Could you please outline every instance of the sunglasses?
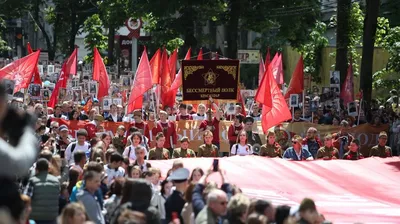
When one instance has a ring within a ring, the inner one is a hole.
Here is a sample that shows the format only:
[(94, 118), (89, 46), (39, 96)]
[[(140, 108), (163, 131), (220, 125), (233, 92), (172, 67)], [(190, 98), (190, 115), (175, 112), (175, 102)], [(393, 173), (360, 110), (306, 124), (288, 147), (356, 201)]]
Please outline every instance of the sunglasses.
[(297, 144), (299, 142), (293, 141), (292, 140), (292, 144)]

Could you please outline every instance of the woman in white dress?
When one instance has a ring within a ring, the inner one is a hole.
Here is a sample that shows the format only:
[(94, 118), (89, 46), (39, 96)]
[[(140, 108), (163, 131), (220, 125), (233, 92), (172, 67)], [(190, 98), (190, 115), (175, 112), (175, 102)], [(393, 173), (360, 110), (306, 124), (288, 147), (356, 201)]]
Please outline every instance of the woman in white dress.
[(231, 149), (231, 155), (241, 155), (239, 156), (251, 155), (253, 154), (253, 150), (251, 145), (249, 144), (247, 144), (247, 134), (245, 130), (241, 130), (243, 131), (240, 131), (237, 139), (236, 144), (233, 145)]

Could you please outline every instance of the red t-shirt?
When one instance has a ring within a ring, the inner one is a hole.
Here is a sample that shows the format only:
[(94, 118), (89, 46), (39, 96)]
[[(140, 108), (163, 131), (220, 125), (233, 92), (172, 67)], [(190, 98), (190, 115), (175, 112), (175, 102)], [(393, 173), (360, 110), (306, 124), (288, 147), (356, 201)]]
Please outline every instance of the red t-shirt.
[(211, 124), (209, 124), (210, 122), (207, 120), (202, 121), (202, 122), (199, 127), (199, 129), (203, 131), (206, 130), (207, 130), (207, 126), (212, 126), (214, 127), (212, 131), (213, 135), (213, 139), (212, 143), (215, 144), (215, 143), (219, 144), (220, 143), (219, 130), (219, 122), (221, 122), (214, 117), (211, 123)]
[(164, 135), (166, 139), (164, 146), (166, 148), (171, 148), (171, 136), (174, 147), (176, 147), (177, 141), (177, 135), (174, 122), (171, 122), (163, 123), (160, 121), (158, 121), (156, 126), (153, 128), (152, 133), (154, 136), (158, 134), (156, 133), (163, 132)]

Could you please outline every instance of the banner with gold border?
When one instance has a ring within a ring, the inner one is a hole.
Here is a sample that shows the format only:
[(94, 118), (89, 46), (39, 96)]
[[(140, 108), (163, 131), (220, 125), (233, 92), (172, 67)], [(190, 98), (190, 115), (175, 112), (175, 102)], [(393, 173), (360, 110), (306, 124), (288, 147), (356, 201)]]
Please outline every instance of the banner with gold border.
[(236, 101), (240, 75), (239, 74), (239, 60), (184, 60), (182, 63), (182, 97), (184, 102), (193, 102), (206, 101), (211, 97), (220, 101)]

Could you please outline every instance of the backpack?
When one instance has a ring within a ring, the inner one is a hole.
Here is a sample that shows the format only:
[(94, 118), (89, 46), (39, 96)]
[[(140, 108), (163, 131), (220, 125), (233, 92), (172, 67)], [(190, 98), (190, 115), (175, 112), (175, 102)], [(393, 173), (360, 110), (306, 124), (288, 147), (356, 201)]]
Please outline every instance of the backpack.
[[(75, 141), (73, 144), (72, 142), (71, 149), (71, 156), (74, 150), (75, 150), (76, 146), (77, 143)], [(88, 148), (88, 150), (91, 149), (91, 145), (89, 143)]]

